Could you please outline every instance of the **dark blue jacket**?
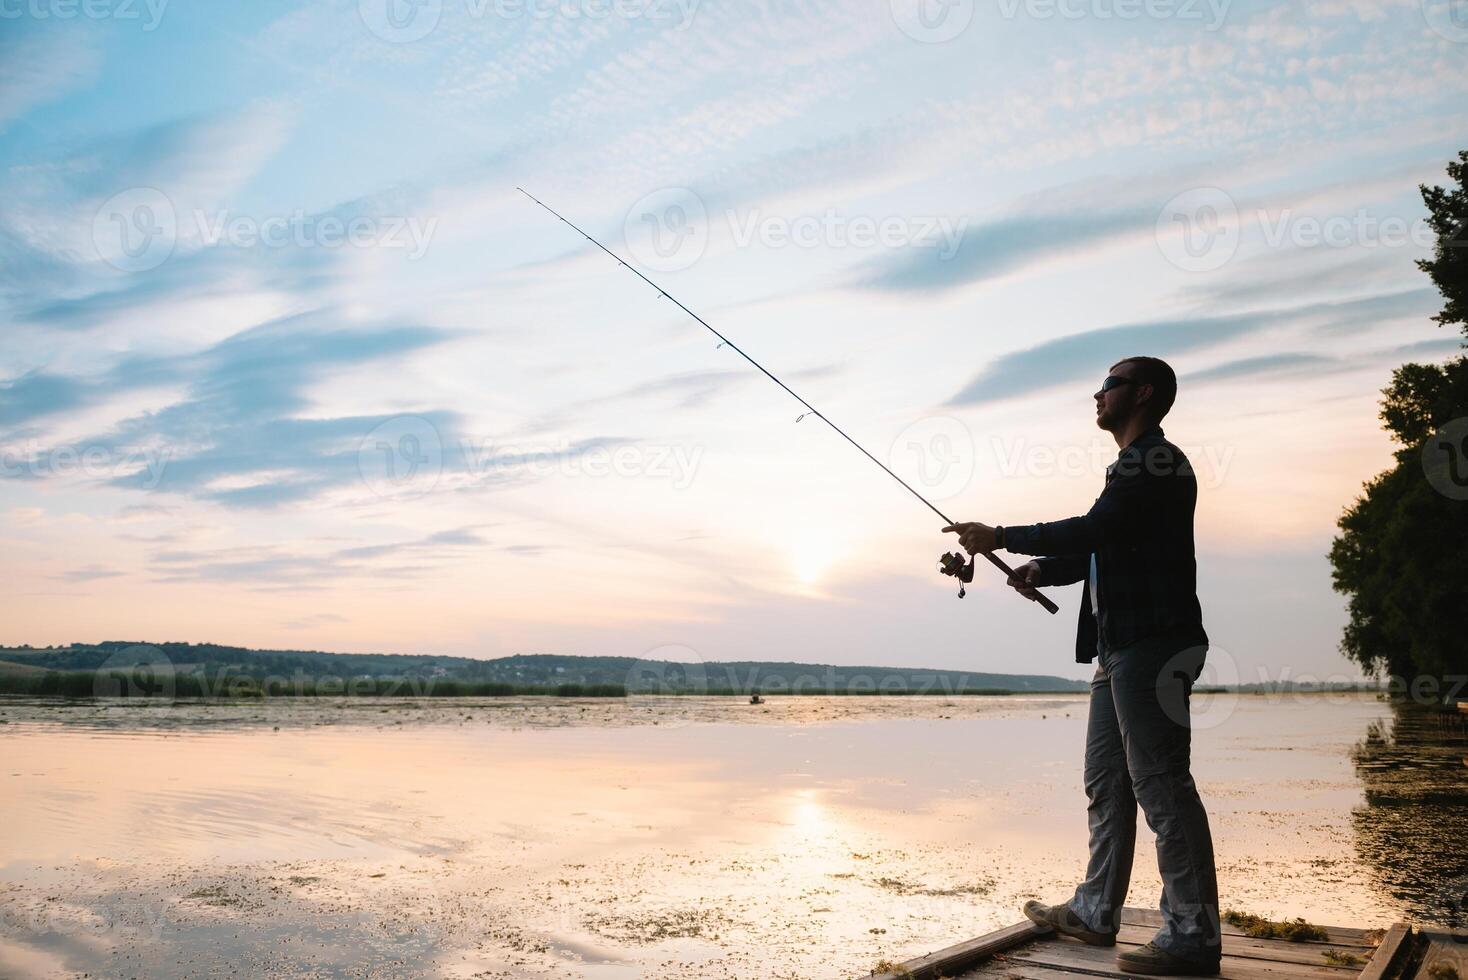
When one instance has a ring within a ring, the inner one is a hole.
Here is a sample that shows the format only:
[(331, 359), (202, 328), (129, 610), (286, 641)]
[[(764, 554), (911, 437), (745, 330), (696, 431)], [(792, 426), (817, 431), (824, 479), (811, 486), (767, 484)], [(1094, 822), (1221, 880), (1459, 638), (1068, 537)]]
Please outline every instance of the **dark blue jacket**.
[(1123, 449), (1108, 469), (1104, 489), (1087, 514), (1055, 522), (1004, 528), (1004, 547), (1011, 552), (1039, 556), (1042, 587), (1089, 581), (1091, 554), (1096, 557), (1099, 623), (1091, 607), (1089, 588), (1083, 589), (1076, 646), (1077, 662), (1091, 662), (1098, 653), (1098, 640), (1109, 652), (1160, 634), (1175, 635), (1184, 645), (1207, 644), (1197, 595), (1193, 521), (1198, 486), (1190, 462), (1180, 449), (1165, 439), (1161, 427), (1152, 427)]

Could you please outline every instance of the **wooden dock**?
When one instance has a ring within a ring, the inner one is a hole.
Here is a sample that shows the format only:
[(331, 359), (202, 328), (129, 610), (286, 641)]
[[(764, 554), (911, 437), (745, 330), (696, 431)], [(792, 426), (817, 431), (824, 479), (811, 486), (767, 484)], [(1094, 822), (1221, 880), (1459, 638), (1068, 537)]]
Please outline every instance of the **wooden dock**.
[[(1220, 976), (1225, 980), (1468, 980), (1468, 933), (1415, 927), (1400, 922), (1385, 930), (1326, 926), (1324, 940), (1296, 941), (1254, 938), (1225, 922)], [(1162, 922), (1159, 911), (1126, 908), (1116, 947), (1092, 947), (1072, 938), (1043, 931), (1026, 921), (902, 963), (887, 972), (870, 974), (861, 980), (1092, 980), (1135, 980), (1135, 975), (1118, 971), (1113, 960), (1117, 952), (1148, 943)]]

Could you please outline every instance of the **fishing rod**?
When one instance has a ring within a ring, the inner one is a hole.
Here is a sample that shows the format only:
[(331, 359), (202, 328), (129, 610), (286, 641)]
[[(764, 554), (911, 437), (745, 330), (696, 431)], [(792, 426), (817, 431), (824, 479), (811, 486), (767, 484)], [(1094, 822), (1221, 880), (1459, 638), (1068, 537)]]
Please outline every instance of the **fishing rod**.
[[(611, 250), (523, 188), (517, 187), (518, 191), (572, 229), (676, 305), (720, 340), (720, 346), (728, 346), (768, 378), (789, 394), (807, 410), (796, 421), (810, 415), (817, 417), (881, 469), (950, 526), (956, 523), (832, 421), (762, 365), (697, 314)], [(963, 584), (972, 581), (974, 570), (974, 556), (965, 564), (960, 555), (945, 553), (939, 560), (939, 570), (960, 580), (959, 598), (965, 595)], [(1009, 577), (1017, 577), (1014, 569), (992, 553), (984, 552), (983, 557)], [(1052, 614), (1059, 612), (1057, 605), (1035, 589), (1036, 601)]]

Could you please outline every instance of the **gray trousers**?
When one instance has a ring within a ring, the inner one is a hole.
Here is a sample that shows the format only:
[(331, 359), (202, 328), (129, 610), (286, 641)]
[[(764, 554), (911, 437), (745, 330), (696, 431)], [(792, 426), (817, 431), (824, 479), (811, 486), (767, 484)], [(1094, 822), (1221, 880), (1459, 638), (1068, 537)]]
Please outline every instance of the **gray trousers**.
[(1191, 960), (1215, 960), (1220, 950), (1219, 910), (1214, 856), (1208, 820), (1189, 770), (1191, 725), (1188, 708), (1192, 686), (1202, 669), (1207, 646), (1187, 646), (1153, 637), (1135, 645), (1101, 654), (1091, 686), (1084, 778), (1089, 807), (1090, 854), (1087, 875), (1070, 902), (1071, 909), (1094, 931), (1116, 933), (1128, 890), (1134, 852), (1138, 803), (1156, 837), (1156, 850), (1163, 889), (1160, 906), (1164, 923), (1152, 942), (1170, 953)]

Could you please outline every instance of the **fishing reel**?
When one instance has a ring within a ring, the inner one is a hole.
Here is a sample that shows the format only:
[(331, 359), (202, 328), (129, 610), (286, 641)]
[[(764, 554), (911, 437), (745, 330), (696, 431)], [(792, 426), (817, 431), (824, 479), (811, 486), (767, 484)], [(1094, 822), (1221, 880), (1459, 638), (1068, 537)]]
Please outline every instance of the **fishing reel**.
[(960, 581), (958, 597), (962, 598), (966, 595), (965, 584), (972, 582), (974, 575), (974, 559), (971, 555), (966, 563), (961, 555), (956, 553), (945, 553), (939, 560), (939, 569), (943, 574), (955, 577)]

